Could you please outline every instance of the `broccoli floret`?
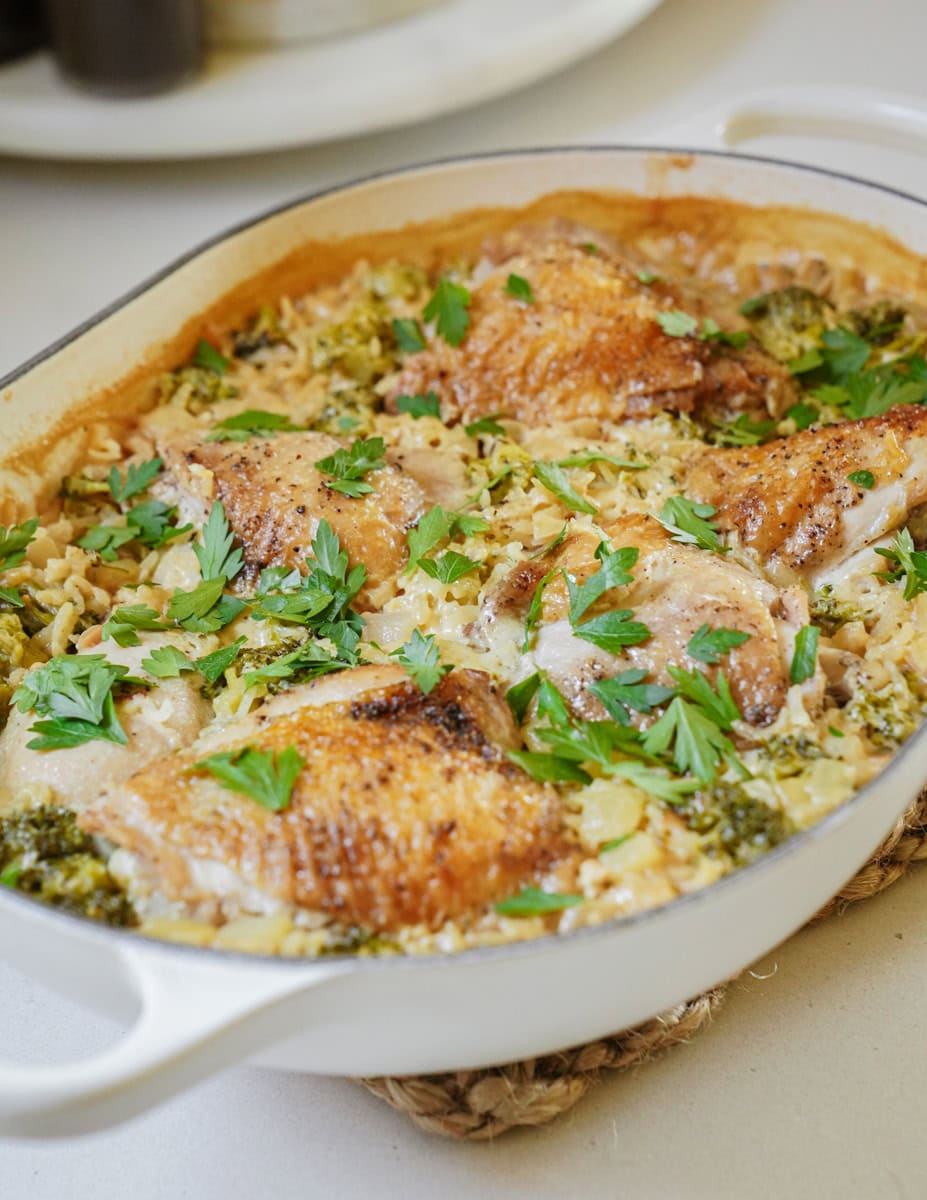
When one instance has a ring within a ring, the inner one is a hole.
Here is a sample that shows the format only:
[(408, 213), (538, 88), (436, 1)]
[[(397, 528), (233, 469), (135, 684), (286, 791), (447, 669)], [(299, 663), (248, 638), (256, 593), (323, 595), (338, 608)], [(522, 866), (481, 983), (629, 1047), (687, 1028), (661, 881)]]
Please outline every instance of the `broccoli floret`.
[(287, 341), (287, 335), (280, 323), (279, 315), (272, 305), (263, 304), (248, 329), (236, 333), (233, 343), (233, 352), (238, 357), (247, 358), (261, 350)]
[(884, 346), (894, 341), (902, 329), (906, 318), (906, 311), (900, 304), (887, 300), (881, 300), (864, 309), (855, 310), (840, 315), (839, 324), (873, 345)]
[(160, 383), (160, 398), (162, 403), (173, 402), (180, 404), (192, 414), (197, 414), (221, 401), (234, 398), (237, 394), (237, 388), (217, 372), (203, 367), (188, 366), (162, 376)]
[(368, 436), (374, 429), (373, 417), (381, 406), (381, 401), (372, 390), (360, 388), (345, 388), (331, 393), (329, 400), (312, 425), (312, 430), (340, 437), (349, 436), (353, 437)]
[(814, 592), (811, 598), (809, 610), (814, 623), (820, 627), (825, 636), (831, 637), (844, 625), (853, 621), (863, 621), (867, 614), (859, 607), (835, 597), (833, 585), (827, 584)]
[(313, 335), (310, 345), (311, 362), (315, 370), (336, 370), (362, 387), (371, 387), (378, 380), (397, 367), (398, 361), (395, 352), (391, 320), (385, 307), (375, 299), (355, 305), (343, 320), (324, 326)]
[(110, 496), (110, 488), (106, 479), (96, 480), (83, 475), (68, 475), (63, 478), (60, 490), (61, 496), (66, 499), (81, 500), (94, 496), (102, 495)]
[(824, 332), (835, 325), (835, 309), (825, 298), (807, 288), (796, 286), (789, 286), (749, 300), (742, 310), (750, 323), (755, 337), (773, 357), (782, 362), (788, 362), (817, 347)]
[(359, 927), (335, 927), (328, 931), (327, 941), (319, 951), (320, 957), (347, 955), (373, 956), (394, 954), (399, 953), (399, 944), (393, 940)]
[(699, 791), (673, 804), (673, 809), (694, 832), (703, 835), (707, 848), (714, 847), (727, 853), (736, 866), (747, 865), (785, 840), (796, 830), (786, 814), (751, 796), (738, 784), (719, 782), (708, 789)]
[(781, 779), (789, 778), (801, 773), (810, 762), (823, 757), (823, 752), (820, 746), (805, 734), (790, 735), (768, 738), (763, 748), (776, 778)]
[(0, 819), (0, 879), (5, 885), (69, 912), (113, 925), (128, 926), (137, 924), (136, 915), (124, 891), (111, 876), (92, 839), (79, 828), (73, 811), (57, 806), (44, 805), (14, 813)]
[(382, 299), (394, 297), (410, 300), (424, 293), (428, 287), (428, 275), (423, 269), (413, 265), (392, 262), (372, 269), (366, 277), (365, 285), (375, 298)]
[(0, 729), (5, 725), (9, 711), (11, 697), (14, 689), (10, 682), (10, 675), (22, 665), (28, 637), (18, 616), (11, 612), (0, 612)]
[(869, 739), (874, 745), (893, 749), (903, 743), (918, 727), (924, 717), (925, 701), (917, 693), (909, 680), (899, 676), (879, 689), (868, 689), (858, 680), (853, 688), (853, 697), (846, 707), (845, 714), (849, 720), (861, 726)]

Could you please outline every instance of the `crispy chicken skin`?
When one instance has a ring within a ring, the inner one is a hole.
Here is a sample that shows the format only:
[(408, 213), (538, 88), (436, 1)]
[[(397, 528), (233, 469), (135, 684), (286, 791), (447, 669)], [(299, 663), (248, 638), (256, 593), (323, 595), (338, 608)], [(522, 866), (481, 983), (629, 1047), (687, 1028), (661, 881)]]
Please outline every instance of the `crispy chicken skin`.
[[(502, 244), (503, 256), (471, 290), (471, 327), (457, 349), (435, 337), (427, 350), (409, 357), (391, 396), (435, 391), (441, 400), (443, 419), (471, 421), (497, 411), (536, 425), (582, 418), (613, 421), (644, 416), (663, 410), (689, 412), (698, 406), (720, 417), (743, 411), (764, 415), (783, 411), (794, 399), (794, 387), (786, 371), (757, 346), (738, 351), (693, 337), (674, 337), (664, 332), (655, 316), (677, 308), (698, 313), (699, 301), (671, 283), (641, 283), (637, 262), (606, 246), (592, 253), (556, 231), (527, 230), (521, 238), (514, 232)], [(505, 289), (510, 273), (528, 280), (534, 297), (532, 304), (512, 297)], [(499, 259), (500, 243), (488, 249)]]
[(348, 554), (351, 564), (364, 563), (369, 577), (360, 602), (368, 601), (379, 586), (397, 576), (407, 557), (406, 533), (427, 507), (421, 488), (398, 468), (389, 465), (366, 476), (375, 491), (363, 496), (349, 498), (327, 487), (325, 475), (313, 465), (343, 446), (335, 439), (322, 433), (298, 432), (244, 442), (209, 442), (199, 436), (183, 435), (163, 438), (157, 447), (170, 478), (155, 491), (179, 504), (182, 517), (202, 526), (213, 501), (220, 500), (244, 554), (246, 582), (253, 582), (261, 568), (273, 565), (301, 566), (310, 552), (311, 542), (322, 518), (329, 522)]
[[(698, 668), (713, 678), (719, 668), (692, 659), (685, 646), (701, 625), (731, 628), (750, 635), (749, 640), (730, 651), (721, 664), (745, 721), (756, 726), (771, 724), (783, 706), (789, 686), (788, 671), (797, 630), (808, 621), (807, 599), (800, 589), (780, 591), (724, 556), (676, 543), (657, 521), (644, 515), (623, 518), (605, 527), (612, 548), (631, 546), (640, 549), (631, 584), (607, 593), (587, 615), (626, 607), (652, 632), (649, 640), (627, 648), (620, 659), (574, 636), (568, 622), (569, 598), (562, 576), (555, 577), (545, 589), (541, 623), (533, 654), (534, 664), (547, 672), (576, 710), (591, 717), (604, 715), (598, 702), (587, 692), (588, 684), (632, 667), (646, 669), (653, 681), (672, 686), (666, 667)], [(581, 583), (600, 567), (594, 555), (599, 539), (585, 532), (568, 538), (554, 560), (525, 564), (512, 572), (492, 601), (498, 615), (524, 613), (539, 577), (556, 565)]]
[[(362, 667), (288, 692), (186, 752), (163, 758), (107, 794), (81, 818), (84, 827), (139, 855), (167, 897), (195, 905), (232, 898), (209, 892), (212, 864), (226, 864), (242, 890), (278, 902), (323, 910), (339, 921), (385, 931), (422, 923), (432, 927), (509, 895), (570, 852), (561, 832), (558, 796), (507, 761), (504, 750), (519, 743), (508, 707), (482, 672), (454, 671), (427, 697), (396, 667)], [(294, 745), (306, 761), (287, 809), (277, 814), (227, 789), (205, 772), (190, 773), (190, 767), (207, 753), (248, 745), (278, 751)]]
[[(718, 508), (717, 522), (724, 530), (736, 530), (743, 544), (755, 550), (767, 574), (778, 583), (806, 576), (812, 583), (820, 573), (903, 524), (910, 511), (927, 500), (927, 410), (919, 406), (898, 406), (879, 416), (808, 431), (755, 447), (707, 450), (699, 454), (689, 469), (685, 485), (687, 495)], [(876, 485), (868, 491), (849, 481), (848, 474), (865, 468), (873, 473)]]

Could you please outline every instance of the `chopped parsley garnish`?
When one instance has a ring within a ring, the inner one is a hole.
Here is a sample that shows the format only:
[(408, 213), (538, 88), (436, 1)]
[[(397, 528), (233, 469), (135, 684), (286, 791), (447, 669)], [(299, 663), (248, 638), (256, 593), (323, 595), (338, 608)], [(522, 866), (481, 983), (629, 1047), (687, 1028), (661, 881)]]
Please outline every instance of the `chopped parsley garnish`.
[(648, 673), (645, 669), (636, 668), (624, 670), (614, 677), (593, 682), (589, 689), (602, 703), (609, 715), (623, 725), (630, 725), (630, 710), (646, 714), (673, 697), (675, 693), (673, 688), (643, 682)]
[(509, 751), (507, 757), (538, 782), (563, 783), (570, 782), (584, 784), (591, 782), (591, 776), (575, 761), (552, 752), (526, 751)]
[[(24, 561), (26, 550), (33, 540), (39, 526), (39, 518), (33, 518), (19, 525), (8, 527), (0, 526), (0, 572), (20, 565)], [(0, 599), (16, 607), (22, 607), (23, 601), (17, 588), (0, 588)]]
[(452, 550), (448, 550), (435, 559), (422, 558), (418, 560), (417, 566), (431, 577), (445, 584), (452, 584), (463, 576), (479, 567), (480, 563)]
[(748, 446), (761, 444), (775, 434), (777, 426), (776, 421), (754, 421), (746, 414), (741, 414), (734, 422), (712, 422), (713, 428), (710, 439), (716, 444), (726, 446)]
[(195, 671), (194, 663), (176, 647), (172, 645), (166, 645), (152, 650), (149, 656), (141, 660), (141, 668), (160, 679), (178, 678), (183, 672)]
[(534, 463), (533, 474), (564, 506), (573, 511), (589, 514), (597, 514), (597, 506), (580, 495), (571, 485), (563, 469), (556, 464), (539, 461)]
[(567, 535), (568, 529), (568, 523), (564, 523), (560, 531), (554, 538), (539, 549), (528, 556), (530, 560), (534, 560), (544, 558), (563, 543)]
[(637, 273), (637, 280), (646, 286), (660, 280), (660, 276), (655, 272), (648, 270), (642, 270)]
[(241, 570), (243, 565), (242, 551), (238, 548), (234, 548), (234, 536), (227, 521), (222, 503), (217, 501), (211, 508), (207, 522), (203, 529), (201, 541), (193, 545), (194, 553), (199, 563), (203, 580), (223, 579), (228, 582), (234, 579)]
[(317, 461), (314, 465), (322, 472), (333, 477), (333, 482), (326, 481), (326, 487), (352, 498), (356, 498), (374, 492), (374, 487), (364, 479), (368, 473), (379, 470), (386, 466), (384, 440), (379, 437), (357, 439), (349, 450), (339, 449), (333, 454)]
[(158, 500), (150, 500), (129, 509), (125, 516), (127, 527), (134, 530), (136, 538), (149, 549), (157, 549), (174, 539), (192, 530), (193, 525), (177, 526), (170, 523), (176, 511), (176, 506), (169, 506)]
[(444, 510), (440, 505), (436, 505), (422, 516), (416, 526), (407, 533), (407, 541), (409, 552), (409, 560), (404, 573), (408, 575), (412, 574), (422, 559), (442, 541), (453, 534), (459, 532), (465, 537), (487, 530), (489, 526), (484, 517)]
[(292, 424), (287, 415), (264, 410), (251, 409), (227, 418), (217, 423), (204, 440), (211, 442), (222, 442), (226, 441), (243, 442), (251, 437), (266, 438), (273, 437), (276, 433), (302, 431), (305, 427)]
[(227, 372), (230, 362), (220, 351), (205, 339), (200, 339), (197, 344), (192, 361), (193, 365), (213, 372), (218, 375), (223, 376)]
[(712, 505), (698, 503), (680, 495), (668, 498), (662, 507), (658, 520), (673, 535), (673, 539), (679, 542), (726, 554), (730, 549), (721, 543), (718, 529), (711, 522), (717, 511)]
[(599, 855), (604, 854), (619, 847), (628, 841), (634, 836), (633, 832), (608, 840), (599, 847)]
[(423, 636), (420, 630), (415, 628), (411, 637), (403, 646), (391, 652), (390, 656), (396, 659), (405, 669), (407, 673), (425, 695), (430, 694), (446, 674), (452, 670), (452, 665), (441, 662), (439, 649), (434, 635)]
[(226, 585), (241, 571), (243, 564), (242, 551), (234, 546), (234, 538), (225, 516), (223, 505), (217, 501), (212, 507), (200, 541), (194, 545), (194, 552), (200, 565), (202, 582), (190, 592), (175, 591), (168, 605), (168, 617), (190, 631), (201, 633), (215, 632), (235, 619), (245, 609), (245, 602), (235, 597), (224, 594)]
[(398, 412), (410, 415), (414, 419), (429, 417), (440, 419), (441, 415), (439, 398), (434, 391), (430, 391), (425, 395), (401, 395), (396, 398), (395, 404)]
[(453, 282), (448, 276), (443, 276), (439, 281), (433, 294), (422, 313), (425, 321), (434, 321), (437, 333), (450, 345), (456, 347), (463, 341), (470, 324), (469, 307), (472, 299), (468, 288)]
[(506, 293), (514, 298), (529, 304), (533, 304), (535, 299), (531, 285), (528, 280), (514, 273), (509, 273), (505, 287)]
[(583, 903), (583, 896), (578, 894), (549, 892), (533, 886), (528, 886), (516, 895), (496, 904), (495, 911), (502, 916), (527, 918), (560, 911)]
[(537, 692), (542, 680), (540, 672), (536, 672), (509, 688), (506, 694), (506, 700), (518, 724), (522, 723), (532, 700)]
[(698, 322), (695, 317), (680, 310), (673, 310), (657, 313), (655, 319), (665, 333), (670, 336), (677, 337), (691, 336), (697, 333), (698, 327)]
[(600, 252), (598, 247), (595, 243), (587, 242), (582, 244), (581, 248), (588, 254), (592, 255), (596, 255)]
[(243, 636), (231, 643), (195, 660), (194, 665), (196, 669), (210, 684), (214, 684), (236, 660), (246, 640)]
[(927, 397), (927, 383), (914, 379), (891, 364), (854, 374), (846, 375), (841, 384), (823, 384), (811, 393), (820, 402), (840, 408), (843, 415), (850, 419), (859, 419), (881, 415), (896, 405), (923, 403)]
[(787, 409), (785, 416), (794, 422), (797, 431), (806, 430), (820, 418), (820, 409), (815, 405), (802, 401)]
[(306, 762), (295, 748), (290, 746), (276, 754), (249, 746), (235, 751), (216, 753), (196, 763), (191, 770), (209, 772), (226, 788), (254, 800), (267, 809), (276, 812), (284, 811), (291, 802), (293, 787)]
[(498, 418), (507, 416), (504, 412), (497, 412), (486, 416), (464, 426), (467, 436), (476, 437), (482, 434), (501, 435), (505, 433), (503, 426), (498, 423)]
[(722, 761), (738, 762), (733, 744), (720, 727), (704, 709), (680, 696), (675, 696), (661, 717), (647, 729), (643, 742), (644, 748), (648, 753), (659, 756), (668, 751), (671, 745), (675, 769), (681, 773), (691, 772), (703, 785), (713, 782)]
[(572, 454), (555, 462), (556, 467), (575, 468), (585, 467), (602, 461), (620, 470), (647, 470), (650, 464), (622, 459), (594, 449), (587, 449)]
[(392, 328), (398, 348), (402, 353), (417, 353), (426, 349), (426, 341), (421, 326), (418, 320), (411, 318), (397, 318), (392, 321)]
[(137, 646), (141, 644), (137, 631), (162, 631), (170, 627), (161, 622), (159, 613), (142, 603), (130, 606), (118, 608), (111, 614), (102, 627), (102, 640), (114, 640), (120, 647)]
[(359, 660), (355, 649), (356, 639), (351, 647), (347, 643), (348, 630), (345, 630), (336, 654), (332, 654), (323, 644), (311, 640), (291, 651), (283, 654), (262, 666), (245, 673), (244, 681), (247, 688), (283, 680), (307, 682), (322, 675), (357, 665)]
[(524, 654), (529, 650), (532, 634), (540, 619), (543, 607), (543, 598), (544, 590), (557, 573), (556, 567), (541, 578), (535, 588), (525, 620), (525, 631), (521, 649)]
[(799, 684), (814, 676), (817, 663), (817, 654), (820, 630), (816, 625), (802, 626), (797, 635), (790, 670), (790, 679), (792, 684)]
[(611, 653), (620, 653), (626, 646), (640, 643), (650, 637), (650, 630), (644, 624), (632, 620), (633, 612), (629, 609), (611, 611), (584, 621), (579, 621), (590, 607), (612, 588), (624, 586), (634, 580), (629, 568), (634, 566), (639, 555), (638, 548), (627, 547), (612, 552), (606, 542), (600, 542), (595, 555), (600, 560), (601, 566), (580, 585), (568, 573), (564, 572), (570, 603), (569, 619), (574, 635)]
[(129, 676), (127, 667), (112, 664), (102, 655), (59, 655), (29, 673), (11, 699), (20, 712), (33, 711), (43, 719), (30, 726), (30, 732), (40, 735), (27, 743), (28, 748), (41, 751), (75, 747), (94, 740), (103, 740), (125, 745), (127, 739), (116, 714), (113, 696), (114, 686), (146, 686), (143, 681)]
[(124, 478), (115, 466), (111, 467), (107, 477), (108, 486), (115, 501), (121, 505), (132, 497), (145, 491), (160, 472), (163, 463), (159, 456), (139, 464), (129, 464)]
[(874, 475), (871, 471), (863, 469), (851, 472), (847, 477), (850, 482), (864, 490), (870, 490), (874, 487), (875, 481)]
[(927, 590), (927, 552), (915, 549), (913, 538), (909, 530), (905, 527), (895, 537), (890, 547), (875, 547), (876, 553), (885, 558), (892, 565), (889, 571), (876, 573), (877, 577), (889, 582), (904, 579), (904, 600), (910, 600), (920, 593)]
[(723, 627), (713, 628), (704, 623), (693, 635), (686, 647), (687, 652), (692, 658), (710, 665), (716, 665), (722, 656), (750, 639), (750, 634)]
[(703, 319), (702, 328), (699, 336), (702, 341), (714, 341), (722, 344), (726, 344), (741, 350), (750, 341), (750, 334), (745, 329), (731, 332), (724, 331), (710, 316)]
[(97, 525), (90, 527), (84, 535), (78, 539), (78, 545), (85, 549), (95, 552), (105, 561), (115, 561), (118, 557), (118, 550), (124, 545), (135, 540), (138, 536), (137, 530), (132, 526), (126, 525)]
[(732, 728), (734, 722), (741, 719), (741, 714), (731, 694), (728, 682), (722, 671), (716, 675), (716, 690), (702, 671), (696, 670), (691, 672), (675, 667), (669, 667), (668, 672), (673, 679), (680, 694), (702, 708), (720, 728), (726, 731)]

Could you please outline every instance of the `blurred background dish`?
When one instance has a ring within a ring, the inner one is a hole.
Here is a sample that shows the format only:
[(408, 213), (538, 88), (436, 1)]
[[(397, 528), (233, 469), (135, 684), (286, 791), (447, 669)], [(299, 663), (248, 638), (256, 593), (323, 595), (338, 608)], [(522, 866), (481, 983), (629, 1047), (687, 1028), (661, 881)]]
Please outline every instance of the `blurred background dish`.
[(407, 16), (416, 11), (442, 2), (442, 0), (205, 0), (207, 36), (212, 43), (230, 45), (271, 45), (330, 36), (363, 29)]
[(36, 158), (108, 160), (199, 159), (318, 143), (421, 121), (508, 93), (555, 72), (622, 35), (662, 3), (658, 0), (443, 0), (401, 19), (357, 33), (270, 49), (212, 51), (202, 74), (183, 86), (157, 96), (112, 100), (78, 93), (60, 79), (49, 54), (34, 55), (0, 67), (0, 151)]

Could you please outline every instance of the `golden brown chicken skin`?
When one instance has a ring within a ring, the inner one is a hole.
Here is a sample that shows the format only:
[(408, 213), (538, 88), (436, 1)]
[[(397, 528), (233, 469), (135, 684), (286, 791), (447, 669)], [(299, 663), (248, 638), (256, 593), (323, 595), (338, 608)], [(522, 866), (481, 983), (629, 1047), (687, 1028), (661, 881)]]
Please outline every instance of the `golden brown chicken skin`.
[(244, 442), (210, 442), (198, 436), (184, 435), (166, 438), (157, 446), (170, 477), (163, 494), (179, 502), (183, 517), (201, 526), (213, 501), (221, 501), (231, 528), (243, 549), (246, 582), (253, 582), (261, 568), (274, 565), (301, 566), (311, 551), (311, 543), (321, 521), (328, 520), (353, 564), (364, 563), (369, 581), (359, 600), (363, 604), (379, 585), (397, 576), (407, 558), (406, 534), (427, 507), (422, 490), (411, 477), (391, 465), (369, 472), (365, 480), (375, 489), (367, 495), (349, 498), (328, 486), (332, 478), (314, 466), (344, 445), (322, 433), (298, 432)]
[[(903, 524), (911, 509), (927, 501), (927, 409), (919, 406), (898, 406), (879, 416), (803, 432), (759, 446), (703, 451), (695, 460), (686, 477), (686, 493), (694, 499), (714, 505), (718, 511), (716, 519), (721, 529), (736, 531), (742, 543), (754, 549), (770, 578), (787, 581), (799, 576), (811, 577)], [(863, 469), (873, 473), (875, 484), (869, 491), (850, 481), (849, 474)]]
[[(520, 744), (508, 707), (482, 672), (459, 671), (447, 676), (427, 698), (398, 668), (364, 667), (286, 693), (192, 750), (157, 761), (104, 798), (81, 818), (84, 827), (139, 855), (164, 895), (194, 905), (233, 899), (235, 889), (278, 902), (323, 911), (345, 923), (388, 932), (419, 923), (432, 927), (505, 897), (571, 853), (561, 831), (559, 800), (553, 790), (536, 783), (506, 759), (505, 750)], [(245, 745), (278, 752), (294, 745), (305, 761), (286, 810), (275, 813), (221, 785), (208, 774), (189, 770), (204, 755)], [(217, 890), (212, 863), (226, 864), (235, 882)]]
[[(554, 577), (544, 591), (541, 623), (533, 652), (534, 663), (551, 677), (576, 710), (590, 716), (603, 716), (599, 703), (588, 691), (588, 684), (630, 668), (644, 668), (652, 681), (672, 686), (668, 666), (703, 670), (711, 679), (722, 668), (745, 721), (758, 727), (771, 723), (784, 705), (789, 685), (788, 667), (794, 647), (794, 634), (808, 619), (807, 599), (800, 589), (781, 591), (724, 556), (677, 543), (651, 516), (628, 516), (604, 527), (612, 549), (635, 547), (639, 552), (631, 583), (607, 592), (583, 618), (615, 609), (632, 609), (634, 619), (650, 629), (650, 637), (616, 657), (574, 636), (569, 624), (569, 598), (562, 574)], [(594, 554), (599, 538), (586, 532), (572, 535), (552, 560), (525, 564), (511, 573), (491, 601), (497, 614), (524, 614), (538, 580), (554, 567), (568, 572), (580, 585), (601, 566)], [(697, 630), (703, 625), (748, 633), (749, 639), (726, 654), (720, 666), (712, 666), (690, 657), (686, 647)]]
[[(391, 395), (437, 392), (445, 420), (472, 420), (498, 411), (535, 425), (584, 418), (612, 421), (649, 415), (664, 410), (688, 413), (698, 406), (721, 418), (737, 412), (779, 413), (794, 400), (794, 386), (786, 371), (755, 344), (741, 351), (691, 336), (671, 336), (658, 324), (657, 315), (679, 308), (697, 311), (697, 301), (665, 282), (642, 283), (636, 264), (602, 247), (593, 252), (552, 232), (545, 240), (528, 230), (520, 247), (517, 236), (506, 239), (507, 256), (471, 290), (471, 325), (461, 345), (455, 348), (436, 337), (425, 351), (409, 356)], [(529, 283), (534, 302), (515, 299), (505, 288), (510, 274), (518, 275)]]

